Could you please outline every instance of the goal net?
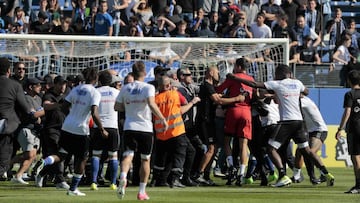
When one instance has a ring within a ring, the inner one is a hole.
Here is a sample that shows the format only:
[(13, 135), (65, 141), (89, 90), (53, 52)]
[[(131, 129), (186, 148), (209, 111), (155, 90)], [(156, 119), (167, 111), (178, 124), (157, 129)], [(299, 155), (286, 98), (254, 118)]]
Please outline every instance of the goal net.
[(99, 70), (110, 69), (117, 71), (120, 77), (125, 77), (131, 70), (132, 64), (136, 61), (140, 60), (145, 63), (147, 72), (146, 80), (149, 81), (154, 78), (153, 70), (155, 66), (159, 65), (173, 69), (184, 68), (189, 68), (192, 73), (195, 83), (201, 83), (203, 79), (206, 67), (215, 65), (219, 67), (221, 79), (225, 78), (226, 74), (232, 72), (235, 60), (241, 57), (246, 57), (251, 63), (251, 67), (247, 72), (257, 80), (263, 81), (272, 79), (275, 66), (280, 63), (288, 64), (289, 54), (288, 39), (245, 39), (223, 38), (159, 38), (147, 37), (143, 38), (135, 37), (109, 37), (87, 36), (49, 35), (31, 35), (5, 34), (0, 36), (0, 56), (9, 58), (12, 63), (23, 61), (27, 68), (27, 73), (28, 77), (39, 77), (49, 74), (55, 74), (65, 76), (80, 74), (83, 69), (87, 67), (98, 67)]

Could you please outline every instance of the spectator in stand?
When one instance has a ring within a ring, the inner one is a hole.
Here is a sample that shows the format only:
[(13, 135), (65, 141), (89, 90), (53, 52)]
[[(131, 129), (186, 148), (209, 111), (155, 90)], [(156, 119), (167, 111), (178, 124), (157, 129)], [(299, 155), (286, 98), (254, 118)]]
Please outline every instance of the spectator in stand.
[(221, 29), (222, 25), (220, 24), (219, 17), (219, 13), (217, 12), (212, 12), (210, 15), (210, 23), (209, 27), (211, 31), (216, 33), (218, 37), (220, 35), (221, 31)]
[(351, 36), (347, 34), (345, 34), (342, 38), (341, 44), (337, 49), (333, 55), (333, 61), (335, 64), (335, 70), (340, 70), (340, 86), (348, 87), (347, 86), (346, 78), (348, 73), (347, 68), (347, 66), (351, 59), (351, 56), (348, 49), (350, 47), (351, 43)]
[(162, 47), (156, 48), (155, 48), (151, 51), (149, 55), (149, 59), (154, 60), (156, 60), (159, 65), (165, 67), (171, 67), (172, 64), (176, 61), (180, 59), (180, 56), (171, 49), (171, 45), (170, 43), (166, 43), (166, 44), (159, 45)]
[(242, 4), (241, 9), (241, 11), (245, 12), (245, 13), (247, 17), (246, 24), (249, 25), (250, 25), (256, 21), (257, 15), (260, 12), (259, 7), (255, 1), (256, 0), (247, 0)]
[(209, 17), (210, 13), (213, 12), (218, 12), (219, 8), (219, 1), (221, 0), (201, 0), (203, 1), (198, 1), (198, 8), (202, 8), (204, 12), (204, 16)]
[(48, 11), (48, 1), (46, 0), (40, 0), (39, 3), (39, 10), (32, 10), (30, 18), (30, 24), (34, 22), (38, 21), (38, 16), (39, 12), (43, 11), (44, 12), (48, 14), (46, 15), (50, 15), (50, 13)]
[[(124, 27), (125, 23), (121, 18), (121, 11), (129, 6), (129, 2), (128, 1), (112, 0), (107, 0), (108, 5), (108, 9), (107, 12), (112, 16), (113, 20), (113, 34), (114, 36), (118, 36), (121, 35), (122, 27)], [(128, 22), (128, 21), (129, 20), (125, 21)]]
[(197, 11), (197, 15), (192, 22), (190, 26), (190, 32), (192, 37), (196, 36), (198, 31), (201, 29), (201, 25), (202, 21), (205, 16), (204, 10), (201, 8), (200, 7)]
[(312, 38), (312, 33), (310, 28), (306, 23), (304, 16), (301, 16), (301, 15), (297, 17), (297, 22), (295, 27), (293, 28), (296, 34), (296, 43), (297, 41), (296, 47), (296, 51), (300, 51), (304, 48), (305, 42), (307, 38)]
[(38, 16), (38, 21), (33, 22), (30, 26), (30, 28), (29, 33), (34, 34), (48, 34), (52, 28), (51, 25), (48, 20), (49, 19), (48, 14), (44, 11), (39, 11)]
[(224, 23), (221, 29), (221, 31), (222, 35), (220, 36), (228, 38), (230, 37), (230, 33), (231, 29), (235, 26), (234, 21), (235, 18), (239, 18), (238, 17), (239, 14), (233, 10), (229, 9), (228, 9), (227, 13), (228, 13), (226, 16), (227, 21)]
[(121, 42), (120, 45), (120, 49), (121, 51), (119, 52), (113, 57), (115, 61), (120, 62), (127, 62), (131, 61), (131, 54), (129, 50), (127, 42)]
[(153, 36), (156, 37), (170, 37), (170, 32), (172, 32), (176, 27), (176, 25), (171, 21), (163, 14), (160, 14), (156, 19), (156, 23), (153, 27)]
[(107, 1), (105, 0), (101, 0), (99, 4), (99, 11), (96, 15), (94, 23), (94, 31), (95, 35), (106, 36), (112, 36), (113, 32), (113, 19), (109, 13), (107, 13), (108, 5)]
[(71, 18), (69, 17), (64, 17), (61, 21), (61, 25), (57, 26), (54, 27), (51, 32), (52, 33), (60, 35), (60, 34), (63, 35), (73, 35), (75, 33), (71, 26), (70, 27), (71, 23)]
[(140, 0), (134, 5), (133, 9), (132, 9), (136, 17), (137, 16), (139, 20), (139, 25), (144, 28), (148, 26), (151, 26), (152, 22), (153, 14), (151, 6), (149, 4), (148, 0)]
[(271, 38), (272, 36), (272, 32), (269, 26), (268, 26), (264, 23), (265, 19), (265, 14), (261, 12), (257, 14), (256, 22), (251, 24), (250, 32), (251, 31), (253, 35), (253, 38)]
[(351, 44), (349, 48), (348, 48), (351, 55), (353, 56), (357, 56), (359, 52), (360, 34), (357, 30), (356, 27), (356, 23), (355, 19), (350, 19), (349, 24), (348, 30), (347, 28), (342, 34), (343, 35), (347, 34), (351, 35)]
[(250, 29), (250, 27), (248, 27), (246, 19), (246, 15), (244, 12), (240, 12), (238, 16), (235, 18), (234, 19), (234, 26), (232, 30), (230, 32), (230, 37), (235, 38), (253, 38), (253, 36), (251, 32), (249, 31)]
[[(128, 36), (133, 36), (144, 37), (144, 35), (143, 30), (139, 24), (139, 18), (137, 16), (134, 16), (130, 17), (130, 22), (127, 26)], [(134, 33), (134, 29), (135, 27), (136, 31)]]
[(321, 10), (317, 9), (317, 1), (315, 0), (309, 0), (307, 9), (305, 12), (305, 21), (308, 26), (319, 35), (320, 35), (322, 31), (321, 28), (322, 24), (321, 23), (321, 19), (322, 15)]
[(177, 25), (177, 24), (183, 20), (182, 16), (181, 18), (182, 8), (178, 5), (177, 4), (174, 8), (173, 14), (171, 17), (168, 13), (167, 18), (170, 20), (175, 24)]
[(313, 42), (311, 38), (309, 36), (305, 41), (303, 48), (298, 52), (294, 54), (292, 58), (289, 62), (292, 63), (301, 63), (299, 64), (310, 63), (321, 64), (321, 59), (316, 48), (312, 46)]
[(216, 37), (216, 33), (211, 31), (209, 27), (209, 25), (210, 23), (208, 18), (206, 17), (204, 18), (203, 19), (201, 25), (201, 29), (197, 32), (197, 36), (199, 37), (206, 38), (214, 38)]
[(27, 33), (29, 25), (28, 23), (29, 19), (27, 17), (26, 19), (25, 13), (23, 9), (19, 7), (16, 7), (14, 10), (13, 24), (14, 23), (18, 23), (23, 26), (23, 30), (26, 34)]
[(195, 11), (198, 5), (196, 0), (178, 0), (176, 1), (177, 5), (181, 6), (182, 10), (181, 16), (183, 20), (184, 20), (189, 23), (193, 22), (194, 16)]
[(273, 35), (272, 33), (273, 38), (287, 38), (289, 39), (290, 53), (291, 57), (295, 52), (295, 48), (298, 43), (297, 37), (295, 32), (293, 28), (288, 26), (287, 20), (288, 22), (288, 16), (285, 14), (281, 14), (277, 16), (277, 22), (273, 29)]
[(190, 37), (190, 35), (186, 32), (187, 26), (187, 22), (184, 20), (180, 21), (177, 25), (177, 29), (176, 29), (177, 31), (174, 37), (177, 37), (181, 38), (186, 37)]
[(276, 16), (281, 13), (285, 13), (284, 12), (280, 6), (276, 4), (275, 4), (274, 0), (268, 0), (268, 2), (262, 5), (261, 4), (260, 12), (264, 13), (265, 15), (265, 24), (271, 27), (272, 22), (276, 20)]
[(327, 29), (327, 33), (331, 34), (330, 35), (330, 48), (336, 48), (341, 45), (341, 33), (346, 29), (346, 25), (344, 20), (342, 18), (342, 10), (339, 8), (338, 7), (335, 11), (335, 18), (332, 20), (328, 21), (326, 25)]
[[(91, 26), (92, 26), (91, 22), (92, 18), (91, 19), (92, 13), (92, 8), (88, 7), (87, 6), (87, 0), (78, 0), (76, 4), (75, 1), (72, 1), (72, 4), (73, 8), (71, 17), (73, 25), (78, 25), (80, 27), (81, 24), (81, 29), (80, 29), (76, 29), (78, 30), (82, 33), (90, 32)], [(83, 32), (79, 30), (84, 30)]]
[(49, 0), (48, 3), (49, 3), (48, 5), (49, 17), (48, 15), (49, 19), (49, 22), (51, 22), (57, 17), (55, 16), (60, 16), (60, 7), (59, 0)]
[(293, 0), (285, 0), (281, 5), (281, 7), (286, 15), (288, 16), (288, 25), (291, 29), (296, 23), (296, 18), (297, 14), (298, 6)]

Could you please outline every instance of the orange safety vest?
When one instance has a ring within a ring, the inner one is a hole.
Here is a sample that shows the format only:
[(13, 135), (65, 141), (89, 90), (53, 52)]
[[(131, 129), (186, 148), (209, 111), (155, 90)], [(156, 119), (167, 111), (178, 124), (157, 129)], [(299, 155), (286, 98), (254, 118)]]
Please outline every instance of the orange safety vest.
[(164, 117), (165, 117), (169, 126), (167, 130), (165, 131), (164, 127), (161, 123), (160, 119), (154, 115), (154, 121), (156, 136), (159, 140), (167, 140), (171, 138), (176, 137), (185, 133), (185, 128), (181, 113), (181, 106), (179, 94), (177, 91), (172, 90), (168, 90), (160, 93), (155, 96), (155, 101)]

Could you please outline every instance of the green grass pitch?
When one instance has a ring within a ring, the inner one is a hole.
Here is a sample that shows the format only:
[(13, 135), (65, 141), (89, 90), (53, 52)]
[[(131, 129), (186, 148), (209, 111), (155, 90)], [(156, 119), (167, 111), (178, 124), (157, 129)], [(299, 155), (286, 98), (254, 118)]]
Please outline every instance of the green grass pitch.
[[(259, 187), (259, 181), (255, 181), (253, 185), (245, 185), (241, 187), (235, 186), (226, 186), (224, 180), (217, 178), (213, 180), (221, 186), (214, 187), (193, 187), (170, 189), (172, 188), (156, 187), (154, 188), (148, 187), (147, 191), (150, 197), (149, 202), (176, 203), (253, 203), (257, 202), (262, 203), (329, 203), (360, 202), (360, 194), (344, 194), (344, 192), (354, 185), (354, 177), (352, 168), (330, 168), (329, 171), (335, 175), (335, 187), (327, 187), (325, 183), (315, 186), (311, 185), (308, 178), (305, 173), (305, 181), (297, 184), (293, 184), (288, 187), (281, 188), (263, 187)], [(117, 198), (115, 191), (111, 191), (108, 187), (100, 187), (98, 191), (91, 191), (89, 186), (81, 186), (79, 189), (87, 195), (84, 197), (73, 197), (67, 196), (65, 190), (58, 190), (54, 187), (35, 188), (33, 181), (27, 186), (15, 185), (8, 181), (0, 181), (0, 203), (11, 203), (15, 202), (24, 203), (38, 203), (55, 202), (64, 203), (97, 202), (101, 203), (114, 202), (139, 202), (136, 198), (138, 187), (131, 186), (127, 188), (125, 198), (121, 200)], [(290, 170), (290, 177), (292, 172)]]

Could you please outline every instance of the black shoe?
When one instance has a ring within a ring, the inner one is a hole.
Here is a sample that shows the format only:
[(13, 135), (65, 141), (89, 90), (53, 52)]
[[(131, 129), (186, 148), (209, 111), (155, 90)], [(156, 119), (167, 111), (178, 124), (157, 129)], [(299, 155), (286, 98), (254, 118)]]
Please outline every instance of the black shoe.
[(154, 186), (157, 187), (169, 187), (169, 184), (165, 182), (159, 181), (160, 182), (156, 181), (155, 182)]
[(327, 182), (326, 176), (325, 175), (321, 175), (320, 178), (321, 183), (326, 182)]
[(234, 182), (236, 180), (237, 174), (237, 169), (235, 167), (231, 166), (230, 168), (229, 166), (227, 180), (226, 185), (231, 185), (233, 181)]
[(343, 193), (350, 194), (360, 194), (360, 188), (355, 186), (353, 187), (349, 190)]
[(236, 185), (241, 187), (243, 184), (243, 179), (244, 179), (243, 175), (238, 175), (240, 176), (237, 176), (235, 184)]
[(171, 183), (170, 188), (185, 188), (186, 186), (181, 183), (178, 179), (176, 179)]
[(197, 183), (189, 178), (185, 178), (181, 180), (181, 183), (186, 186), (193, 187), (198, 186), (198, 183)]
[(310, 181), (313, 185), (317, 185), (322, 183), (320, 179), (314, 178), (310, 178)]
[(292, 182), (295, 183), (300, 183), (304, 181), (304, 177), (302, 173), (300, 174), (300, 178), (296, 179), (295, 179), (294, 175), (293, 177), (291, 177)]

